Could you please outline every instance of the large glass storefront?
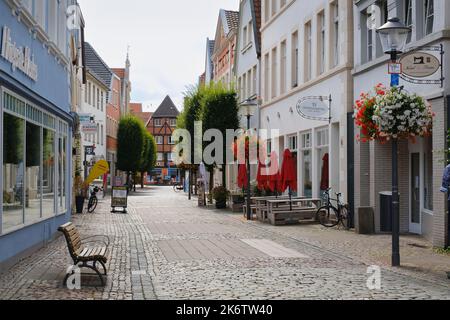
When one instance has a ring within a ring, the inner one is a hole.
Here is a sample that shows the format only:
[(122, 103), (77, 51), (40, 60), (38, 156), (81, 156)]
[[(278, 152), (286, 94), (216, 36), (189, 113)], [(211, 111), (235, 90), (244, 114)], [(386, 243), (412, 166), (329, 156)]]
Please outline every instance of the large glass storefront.
[(0, 234), (3, 234), (60, 214), (65, 214), (68, 207), (68, 187), (66, 179), (68, 175), (68, 124), (6, 89), (2, 89), (2, 143), (2, 182), (3, 190)]

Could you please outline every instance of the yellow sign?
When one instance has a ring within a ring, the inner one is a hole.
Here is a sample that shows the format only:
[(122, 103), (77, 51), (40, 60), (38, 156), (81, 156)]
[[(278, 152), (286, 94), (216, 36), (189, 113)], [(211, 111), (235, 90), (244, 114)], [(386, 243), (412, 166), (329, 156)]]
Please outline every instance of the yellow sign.
[(104, 160), (99, 160), (94, 166), (90, 172), (90, 173), (86, 181), (85, 180), (85, 185), (89, 185), (91, 183), (96, 179), (101, 176), (109, 172), (109, 166), (108, 162)]

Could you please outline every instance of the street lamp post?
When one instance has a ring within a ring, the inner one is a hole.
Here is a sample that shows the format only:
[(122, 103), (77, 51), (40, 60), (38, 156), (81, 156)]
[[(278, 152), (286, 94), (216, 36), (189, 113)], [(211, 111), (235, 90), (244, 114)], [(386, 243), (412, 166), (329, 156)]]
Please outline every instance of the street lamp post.
[[(401, 23), (399, 18), (390, 18), (387, 23), (377, 29), (377, 33), (379, 34), (382, 46), (385, 53), (390, 55), (392, 63), (397, 63), (398, 56), (404, 52), (406, 45), (408, 35), (411, 30), (402, 23)], [(399, 248), (400, 232), (400, 223), (399, 206), (400, 202), (399, 198), (398, 177), (398, 138), (393, 138), (392, 141), (392, 267), (400, 266), (400, 252)], [(391, 74), (391, 87), (397, 86), (399, 75), (397, 74)]]
[[(250, 158), (250, 154), (246, 155), (246, 143), (244, 143), (244, 148), (246, 156), (245, 155), (246, 160), (247, 176), (247, 194), (246, 198), (247, 198), (246, 204), (247, 214), (247, 220), (252, 220), (251, 203), (251, 187), (250, 185), (251, 181)], [(250, 121), (251, 117), (256, 113), (257, 104), (251, 100), (247, 100), (240, 105), (241, 109), (242, 116), (246, 117), (247, 121), (247, 131), (248, 129), (247, 136), (250, 129), (250, 125), (251, 127)]]

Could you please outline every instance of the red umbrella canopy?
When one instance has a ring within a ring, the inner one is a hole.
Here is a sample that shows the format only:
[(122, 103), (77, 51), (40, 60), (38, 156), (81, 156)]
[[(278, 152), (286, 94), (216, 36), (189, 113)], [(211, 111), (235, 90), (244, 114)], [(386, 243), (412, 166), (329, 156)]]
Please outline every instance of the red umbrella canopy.
[(269, 185), (269, 176), (267, 176), (265, 171), (266, 169), (266, 165), (260, 162), (259, 161), (257, 176), (257, 186), (258, 190), (262, 191), (268, 189)]
[(268, 186), (270, 191), (275, 192), (283, 192), (281, 191), (282, 183), (280, 173), (279, 174), (278, 156), (276, 152), (272, 152), (270, 156), (270, 164), (266, 169), (266, 175), (268, 178)]
[(238, 170), (238, 184), (239, 188), (246, 188), (248, 185), (248, 180), (247, 169), (245, 165), (244, 164), (240, 164)]
[(283, 193), (286, 189), (290, 188), (291, 191), (297, 191), (297, 165), (294, 157), (290, 150), (286, 149), (284, 153), (284, 158), (281, 170), (282, 191)]

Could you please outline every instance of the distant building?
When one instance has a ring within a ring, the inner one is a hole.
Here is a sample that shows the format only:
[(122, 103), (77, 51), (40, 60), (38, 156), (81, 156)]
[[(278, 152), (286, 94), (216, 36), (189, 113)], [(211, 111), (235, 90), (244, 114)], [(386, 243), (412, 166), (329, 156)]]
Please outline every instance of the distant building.
[[(82, 132), (82, 158), (89, 162), (83, 166), (84, 176), (87, 177), (90, 169), (96, 161), (102, 160), (106, 160), (107, 151), (106, 138), (106, 126), (107, 102), (111, 85), (112, 77), (112, 72), (99, 55), (89, 43), (85, 43), (85, 51), (86, 71), (87, 79), (86, 83), (83, 87), (83, 98), (82, 108), (79, 113), (90, 115), (92, 124), (96, 125), (95, 130), (87, 132)], [(95, 155), (85, 155), (85, 147), (95, 146)]]
[(149, 132), (154, 136), (157, 146), (157, 162), (155, 170), (150, 174), (153, 180), (162, 182), (167, 181), (178, 176), (178, 171), (174, 162), (173, 150), (174, 146), (174, 142), (172, 139), (173, 132), (176, 128), (179, 111), (169, 96), (166, 97), (161, 104), (149, 119), (146, 125)]
[(146, 126), (153, 114), (154, 113), (148, 112), (143, 112), (143, 107), (142, 103), (130, 103), (130, 113), (135, 116), (139, 118), (143, 123)]
[(125, 68), (112, 68), (113, 73), (117, 75), (121, 80), (120, 103), (120, 110), (122, 115), (129, 113), (130, 109), (131, 90), (132, 90), (130, 78), (130, 69), (131, 65), (128, 53), (125, 64)]
[[(236, 90), (238, 94), (238, 100), (240, 103), (248, 100), (258, 104), (260, 93), (260, 68), (261, 46), (261, 0), (241, 0), (239, 14), (239, 25), (236, 46), (236, 59), (234, 68), (237, 81)], [(230, 190), (238, 190), (237, 182), (238, 170), (237, 163), (228, 167), (227, 174), (227, 185)], [(250, 127), (256, 135), (259, 128), (259, 109), (251, 119)], [(257, 166), (251, 166), (251, 174), (252, 180), (256, 179), (256, 174)], [(247, 119), (242, 116), (241, 124), (241, 128), (247, 130)]]
[(214, 51), (215, 41), (208, 38), (207, 39), (206, 45), (205, 64), (205, 83), (208, 84), (214, 79), (214, 63), (212, 58)]
[(213, 53), (211, 59), (213, 62), (213, 82), (221, 82), (229, 85), (234, 82), (234, 69), (237, 35), (239, 24), (239, 12), (221, 9), (219, 15), (215, 38)]
[(121, 115), (121, 79), (114, 73), (112, 73), (111, 88), (107, 105), (106, 124), (106, 155), (107, 153), (106, 160), (108, 161), (110, 169), (110, 178), (109, 185), (113, 184), (111, 178), (118, 175), (117, 168), (117, 150), (118, 142), (117, 140), (118, 128)]

